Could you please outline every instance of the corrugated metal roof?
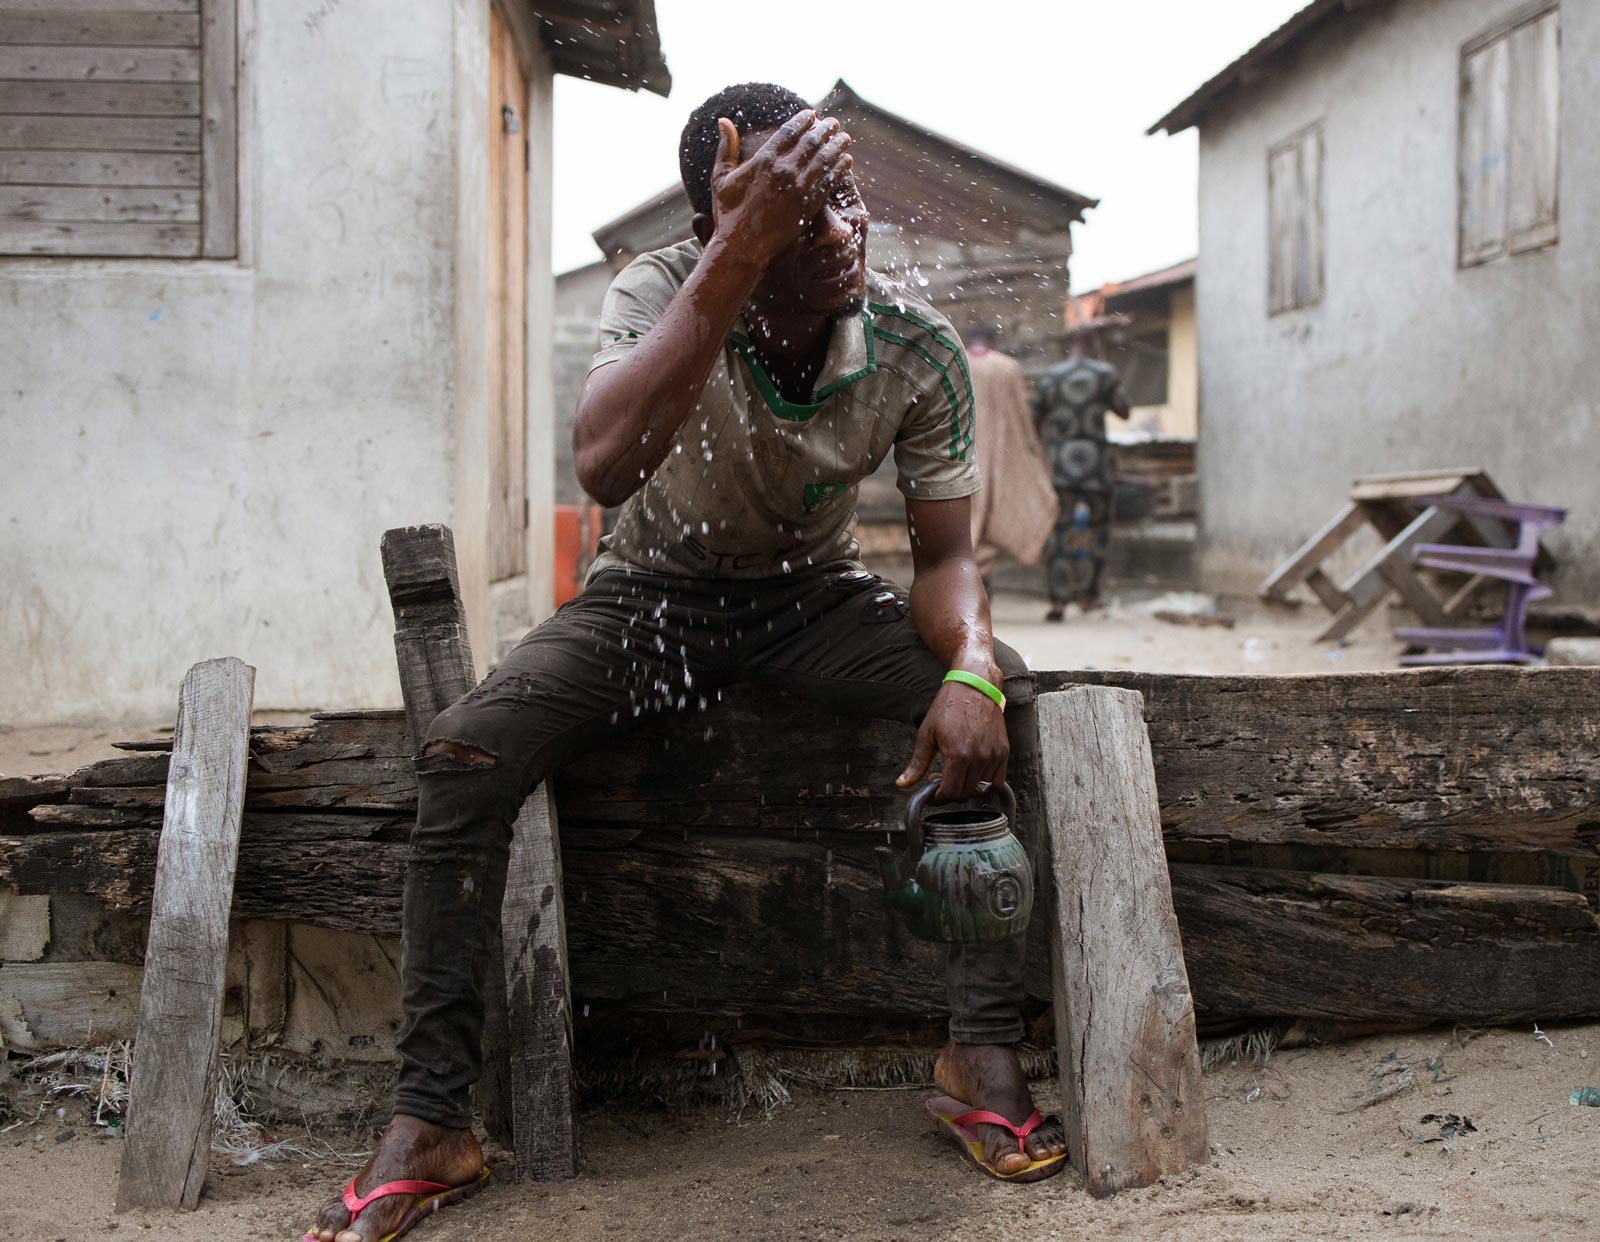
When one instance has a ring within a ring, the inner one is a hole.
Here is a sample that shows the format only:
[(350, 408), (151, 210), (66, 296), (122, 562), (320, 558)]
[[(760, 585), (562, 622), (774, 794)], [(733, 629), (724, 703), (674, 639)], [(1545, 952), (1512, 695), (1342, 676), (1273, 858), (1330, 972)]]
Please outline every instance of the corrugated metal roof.
[(530, 0), (529, 8), (540, 23), (541, 34), (556, 72), (630, 90), (647, 90), (666, 97), (673, 83), (661, 49), (654, 0)]
[(1391, 0), (1314, 0), (1282, 25), (1205, 83), (1146, 131), (1151, 135), (1163, 130), (1170, 134), (1176, 134), (1198, 123), (1206, 110), (1222, 97), (1262, 76), (1273, 61), (1291, 51), (1320, 29), (1352, 12), (1373, 7)]

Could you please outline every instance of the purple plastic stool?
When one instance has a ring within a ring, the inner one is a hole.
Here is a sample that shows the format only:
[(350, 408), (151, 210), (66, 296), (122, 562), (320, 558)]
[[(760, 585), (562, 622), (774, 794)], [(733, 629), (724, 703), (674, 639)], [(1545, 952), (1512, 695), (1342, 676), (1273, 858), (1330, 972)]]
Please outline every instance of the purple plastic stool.
[(1551, 595), (1551, 588), (1533, 577), (1542, 532), (1564, 522), (1566, 509), (1469, 496), (1435, 495), (1415, 497), (1418, 507), (1433, 506), (1460, 514), (1464, 518), (1502, 522), (1512, 529), (1512, 547), (1420, 543), (1411, 552), (1416, 566), (1497, 579), (1506, 582), (1506, 601), (1502, 616), (1495, 625), (1484, 628), (1454, 628), (1407, 627), (1394, 630), (1396, 639), (1415, 646), (1443, 649), (1423, 654), (1401, 656), (1399, 663), (1405, 666), (1481, 663), (1532, 663), (1542, 656), (1543, 649), (1529, 646), (1525, 635), (1528, 604)]

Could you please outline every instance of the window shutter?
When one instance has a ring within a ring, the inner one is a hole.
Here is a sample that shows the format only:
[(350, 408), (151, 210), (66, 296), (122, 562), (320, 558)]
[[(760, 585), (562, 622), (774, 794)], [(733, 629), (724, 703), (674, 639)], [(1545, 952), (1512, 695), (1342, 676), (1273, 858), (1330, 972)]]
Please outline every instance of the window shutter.
[(1509, 48), (1501, 39), (1464, 58), (1462, 68), (1460, 128), (1460, 261), (1462, 265), (1477, 264), (1502, 252), (1504, 244), (1507, 196), (1509, 80)]
[(1462, 53), (1459, 143), (1459, 263), (1464, 267), (1553, 244), (1557, 239), (1559, 107), (1559, 10), (1546, 2), (1521, 11), (1467, 44)]
[(0, 254), (77, 256), (232, 257), (237, 250), (235, 0), (0, 0)]
[(1316, 125), (1271, 149), (1268, 156), (1269, 312), (1274, 314), (1315, 304), (1321, 300), (1324, 289), (1323, 204), (1322, 197), (1323, 138), (1321, 125)]
[(1559, 113), (1559, 14), (1553, 11), (1513, 32), (1509, 38), (1510, 134), (1506, 231), (1509, 251), (1516, 253), (1544, 246), (1556, 241)]

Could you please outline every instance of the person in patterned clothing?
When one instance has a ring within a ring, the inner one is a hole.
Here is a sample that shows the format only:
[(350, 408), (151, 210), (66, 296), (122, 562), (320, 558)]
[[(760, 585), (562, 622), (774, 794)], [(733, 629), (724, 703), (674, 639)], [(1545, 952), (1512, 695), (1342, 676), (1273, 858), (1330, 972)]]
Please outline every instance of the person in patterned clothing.
[(1069, 328), (1069, 358), (1045, 371), (1035, 383), (1034, 414), (1059, 503), (1056, 521), (1044, 551), (1049, 602), (1046, 621), (1062, 621), (1067, 603), (1078, 603), (1085, 611), (1099, 606), (1100, 581), (1104, 568), (1113, 514), (1113, 457), (1106, 430), (1107, 412), (1127, 420), (1132, 406), (1115, 367), (1099, 358), (1098, 324), (1086, 321)]

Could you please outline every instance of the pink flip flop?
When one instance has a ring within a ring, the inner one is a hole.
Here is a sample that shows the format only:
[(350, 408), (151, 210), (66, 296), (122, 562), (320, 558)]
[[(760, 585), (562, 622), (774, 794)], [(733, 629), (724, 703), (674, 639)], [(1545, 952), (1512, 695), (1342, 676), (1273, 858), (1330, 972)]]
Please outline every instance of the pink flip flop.
[(1066, 1154), (1030, 1162), (1027, 1166), (1013, 1173), (1001, 1173), (983, 1157), (984, 1143), (975, 1127), (981, 1123), (1002, 1126), (1016, 1136), (1019, 1152), (1025, 1153), (1025, 1137), (1046, 1122), (1046, 1118), (1036, 1110), (1019, 1125), (996, 1113), (971, 1109), (966, 1104), (949, 1097), (935, 1097), (925, 1103), (926, 1114), (956, 1146), (968, 1163), (999, 1180), (1018, 1183), (1034, 1182), (1056, 1175), (1067, 1164)]
[[(425, 1217), (475, 1195), (490, 1178), (490, 1171), (486, 1166), (471, 1182), (455, 1187), (426, 1180), (398, 1180), (380, 1185), (363, 1196), (356, 1195), (354, 1177), (343, 1190), (343, 1200), (350, 1213), (351, 1224), (364, 1208), (380, 1199), (403, 1195), (419, 1197), (401, 1220), (396, 1229), (380, 1238), (377, 1242), (394, 1242), (408, 1232)], [(308, 1230), (302, 1242), (319, 1242), (314, 1232)]]

